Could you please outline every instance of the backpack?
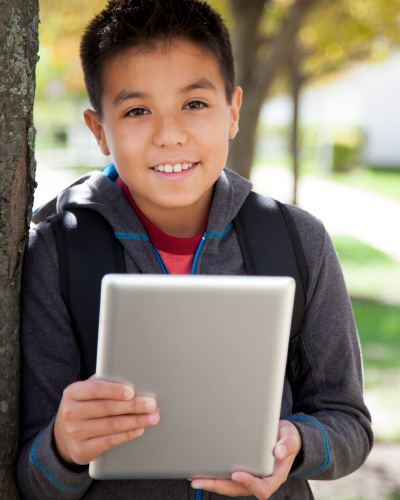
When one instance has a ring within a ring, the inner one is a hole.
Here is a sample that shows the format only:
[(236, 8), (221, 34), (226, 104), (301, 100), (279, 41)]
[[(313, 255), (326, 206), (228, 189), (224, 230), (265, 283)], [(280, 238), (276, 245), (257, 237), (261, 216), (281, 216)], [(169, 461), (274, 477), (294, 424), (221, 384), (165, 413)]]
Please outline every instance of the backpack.
[[(89, 209), (79, 208), (72, 208), (52, 215), (46, 219), (52, 223), (56, 242), (59, 261), (59, 277), (61, 292), (69, 312), (74, 332), (81, 354), (82, 378), (85, 379), (95, 373), (99, 316), (101, 280), (106, 273), (126, 273), (124, 250), (119, 240), (115, 237), (113, 227), (99, 213)], [(287, 375), (294, 397), (296, 381), (300, 366), (299, 361), (298, 346), (301, 336), (306, 299), (308, 276), (304, 252), (296, 226), (286, 206), (276, 200), (251, 192), (246, 199), (233, 223), (236, 231), (246, 271), (250, 275), (273, 276), (289, 276), (295, 279), (296, 285), (295, 297), (288, 352)]]

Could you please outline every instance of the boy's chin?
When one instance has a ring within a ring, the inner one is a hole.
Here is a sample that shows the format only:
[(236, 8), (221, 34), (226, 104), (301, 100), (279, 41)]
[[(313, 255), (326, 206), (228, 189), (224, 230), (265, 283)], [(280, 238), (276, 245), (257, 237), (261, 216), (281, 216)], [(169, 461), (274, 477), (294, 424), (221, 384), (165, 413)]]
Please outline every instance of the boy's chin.
[(175, 210), (184, 209), (190, 207), (194, 205), (198, 202), (201, 197), (189, 197), (185, 196), (180, 199), (177, 197), (173, 199), (163, 199), (155, 202), (156, 205), (165, 210)]
[(212, 195), (214, 187), (203, 189), (197, 189), (192, 191), (186, 190), (173, 190), (169, 193), (164, 193), (161, 195), (149, 198), (153, 203), (166, 210), (182, 209), (192, 207), (200, 203), (201, 204), (212, 198)]

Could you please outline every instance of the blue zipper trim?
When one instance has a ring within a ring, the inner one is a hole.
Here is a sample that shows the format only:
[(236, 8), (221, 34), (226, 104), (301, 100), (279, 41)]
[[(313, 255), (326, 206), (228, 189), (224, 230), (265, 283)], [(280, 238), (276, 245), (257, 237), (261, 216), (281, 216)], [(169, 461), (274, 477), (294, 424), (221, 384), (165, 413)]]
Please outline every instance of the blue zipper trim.
[(118, 232), (114, 232), (115, 237), (120, 240), (126, 239), (131, 240), (150, 241), (148, 236), (143, 234), (133, 233)]
[[(218, 238), (222, 238), (233, 226), (233, 224), (231, 221), (226, 227), (223, 232), (208, 233), (206, 232), (204, 233), (196, 251), (193, 262), (191, 270), (191, 275), (195, 274), (196, 267), (199, 255), (203, 245), (206, 239)], [(149, 241), (148, 237), (144, 235), (136, 235), (133, 233), (114, 233), (118, 239), (142, 239), (138, 237), (147, 238), (142, 241)], [(164, 274), (168, 274), (165, 267), (159, 254), (151, 243), (151, 247), (157, 258)], [(129, 235), (133, 235), (128, 238), (126, 237)], [(122, 237), (118, 235), (127, 235)]]
[(200, 489), (196, 489), (195, 492), (195, 500), (202, 500), (202, 490)]
[(204, 233), (204, 234), (199, 244), (195, 254), (191, 271), (191, 275), (194, 275), (195, 273), (196, 266), (201, 249), (205, 241), (207, 233)]
[[(159, 263), (164, 274), (168, 274), (165, 267), (159, 254), (153, 245), (152, 245), (148, 236), (143, 234), (134, 233), (118, 232), (114, 232), (117, 239), (122, 240), (128, 240), (149, 241), (152, 249), (156, 256)], [(225, 228), (223, 232), (219, 232), (209, 233), (205, 232), (202, 237), (199, 244), (195, 254), (193, 264), (191, 270), (191, 275), (194, 275), (199, 255), (203, 245), (206, 239), (221, 238), (233, 227), (233, 223), (231, 221)], [(114, 175), (116, 171), (114, 165), (112, 164), (103, 169), (105, 175), (110, 174), (110, 181)]]
[(30, 455), (30, 461), (37, 467), (44, 472), (49, 479), (58, 486), (67, 491), (72, 492), (78, 491), (86, 487), (90, 483), (91, 477), (86, 481), (84, 485), (76, 488), (71, 488), (66, 486), (62, 484), (56, 480), (54, 478), (48, 470), (36, 459), (35, 455), (36, 449), (39, 443), (46, 431), (45, 429), (41, 435), (36, 443), (33, 448)]
[(158, 252), (154, 246), (150, 243), (151, 247), (157, 258), (158, 262), (159, 262), (163, 272), (163, 274), (168, 274), (168, 273), (166, 269)]
[(233, 226), (233, 224), (231, 221), (225, 228), (223, 232), (205, 233), (205, 235), (204, 235), (206, 239), (219, 238), (219, 239), (223, 237)]
[[(145, 241), (150, 241), (148, 236), (143, 234), (134, 233), (118, 232), (114, 232), (116, 238), (121, 240), (123, 239), (127, 239)], [(202, 238), (206, 239), (221, 238), (233, 227), (232, 221), (226, 227), (223, 232), (208, 233), (206, 232), (204, 233)], [(201, 244), (202, 247), (202, 243)]]
[(312, 422), (317, 425), (321, 432), (323, 437), (326, 456), (325, 463), (320, 467), (310, 472), (291, 476), (294, 477), (302, 477), (310, 475), (318, 472), (328, 467), (331, 463), (331, 456), (327, 437), (321, 425), (315, 420), (309, 417), (298, 416), (295, 416), (288, 418), (289, 421), (294, 420), (301, 420), (308, 421)]

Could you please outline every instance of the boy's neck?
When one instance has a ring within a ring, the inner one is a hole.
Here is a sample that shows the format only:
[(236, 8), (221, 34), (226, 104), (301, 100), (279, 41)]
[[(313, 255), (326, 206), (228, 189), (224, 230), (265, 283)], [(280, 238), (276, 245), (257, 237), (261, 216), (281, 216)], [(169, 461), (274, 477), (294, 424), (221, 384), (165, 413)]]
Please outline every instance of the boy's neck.
[(138, 207), (145, 217), (163, 232), (168, 235), (179, 238), (191, 238), (197, 236), (202, 229), (209, 214), (213, 197), (214, 187), (213, 185), (195, 204), (185, 207), (164, 208), (154, 204), (139, 195), (129, 188), (132, 197)]

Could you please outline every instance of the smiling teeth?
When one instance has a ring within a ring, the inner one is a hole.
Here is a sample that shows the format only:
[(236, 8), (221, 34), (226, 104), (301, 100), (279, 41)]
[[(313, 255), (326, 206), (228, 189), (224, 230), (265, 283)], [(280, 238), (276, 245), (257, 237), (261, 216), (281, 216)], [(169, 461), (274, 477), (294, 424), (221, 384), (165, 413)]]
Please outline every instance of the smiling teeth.
[(189, 163), (183, 162), (185, 163), (178, 163), (174, 165), (169, 164), (161, 165), (154, 167), (154, 170), (156, 170), (168, 173), (177, 172), (181, 172), (182, 170), (186, 170), (192, 167), (194, 163)]

